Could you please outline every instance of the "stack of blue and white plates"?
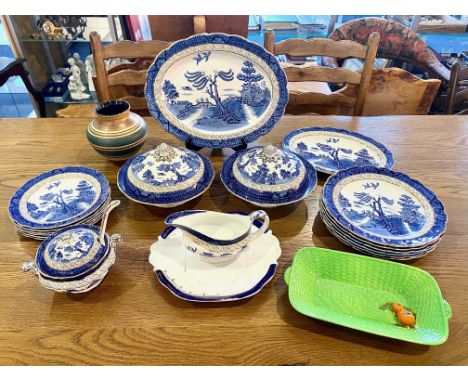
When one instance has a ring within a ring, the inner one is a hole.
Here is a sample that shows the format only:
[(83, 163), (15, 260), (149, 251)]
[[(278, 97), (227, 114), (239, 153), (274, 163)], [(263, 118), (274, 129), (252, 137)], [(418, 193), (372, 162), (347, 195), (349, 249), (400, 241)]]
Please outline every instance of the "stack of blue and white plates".
[(345, 244), (367, 255), (393, 260), (409, 260), (422, 257), (436, 248), (446, 229), (447, 217), (443, 205), (434, 193), (419, 182), (404, 174), (384, 168), (366, 167), (353, 167), (339, 172), (328, 179), (324, 186), (320, 207), (320, 215), (330, 232)]
[(94, 224), (100, 220), (110, 200), (110, 186), (104, 175), (94, 169), (83, 167), (65, 167), (46, 172), (28, 181), (16, 191), (10, 200), (9, 209), (9, 214), (16, 227), (17, 231), (24, 236), (39, 240), (43, 240), (56, 231), (76, 224)]

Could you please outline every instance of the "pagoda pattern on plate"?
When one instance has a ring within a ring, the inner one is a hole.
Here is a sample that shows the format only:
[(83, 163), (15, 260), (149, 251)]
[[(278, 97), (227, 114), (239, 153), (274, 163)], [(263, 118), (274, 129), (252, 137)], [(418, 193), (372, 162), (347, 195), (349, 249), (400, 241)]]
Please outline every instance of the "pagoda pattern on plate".
[(375, 158), (366, 148), (362, 148), (358, 151), (354, 152), (350, 148), (342, 146), (340, 142), (340, 138), (332, 137), (328, 137), (322, 142), (309, 145), (303, 142), (298, 142), (296, 148), (301, 155), (306, 159), (314, 160), (314, 163), (316, 163), (326, 167), (335, 167), (338, 169), (343, 169), (355, 166), (379, 166), (379, 158)]
[(232, 67), (233, 63), (226, 62), (225, 67), (214, 69), (203, 67), (209, 61), (213, 51), (208, 50), (203, 52), (193, 53), (193, 68), (184, 72), (185, 81), (178, 84), (172, 82), (168, 79), (164, 80), (162, 88), (167, 108), (180, 120), (190, 121), (192, 126), (203, 129), (220, 130), (231, 129), (231, 125), (243, 126), (259, 118), (265, 111), (271, 102), (271, 90), (259, 68), (251, 60), (244, 60), (241, 67)]
[(80, 214), (91, 207), (96, 198), (96, 191), (91, 183), (85, 180), (71, 179), (66, 179), (66, 181), (57, 180), (41, 188), (33, 194), (31, 198), (26, 204), (27, 211), (31, 218), (37, 221), (51, 223), (66, 220)]
[(425, 225), (426, 221), (425, 217), (421, 212), (422, 207), (420, 203), (411, 196), (404, 193), (400, 193), (399, 197), (391, 197), (380, 191), (380, 182), (366, 182), (361, 184), (362, 190), (354, 192), (351, 198), (345, 197), (341, 192), (338, 198), (341, 209), (345, 216), (363, 229), (382, 235), (388, 234), (398, 236), (403, 236), (413, 232), (417, 232)]

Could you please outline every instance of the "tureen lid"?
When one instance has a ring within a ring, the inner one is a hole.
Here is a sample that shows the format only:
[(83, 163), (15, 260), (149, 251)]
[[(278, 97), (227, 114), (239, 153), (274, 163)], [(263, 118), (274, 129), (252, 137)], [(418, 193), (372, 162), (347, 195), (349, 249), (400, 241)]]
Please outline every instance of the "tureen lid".
[(145, 192), (164, 193), (187, 189), (197, 184), (203, 176), (204, 172), (204, 164), (200, 156), (194, 152), (183, 148), (173, 147), (165, 143), (162, 143), (154, 149), (139, 155), (133, 159), (127, 171), (128, 181), (137, 188)]
[(278, 192), (297, 189), (306, 175), (306, 169), (302, 160), (295, 154), (270, 145), (263, 147), (255, 147), (238, 156), (233, 165), (232, 169), (234, 178), (240, 183), (247, 187), (262, 191)]
[(100, 228), (95, 226), (83, 224), (65, 228), (54, 233), (39, 246), (36, 256), (36, 265), (39, 271), (44, 277), (56, 279), (68, 279), (83, 275), (98, 265), (108, 253), (109, 247), (109, 237), (105, 234), (105, 245), (100, 245), (99, 240)]

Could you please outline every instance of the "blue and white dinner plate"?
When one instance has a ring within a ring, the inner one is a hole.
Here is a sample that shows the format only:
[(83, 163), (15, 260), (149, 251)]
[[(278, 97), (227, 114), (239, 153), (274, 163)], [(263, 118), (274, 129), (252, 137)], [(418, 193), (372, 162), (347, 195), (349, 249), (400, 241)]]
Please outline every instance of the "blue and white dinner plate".
[[(177, 297), (188, 301), (199, 302), (223, 302), (239, 300), (248, 298), (260, 292), (265, 285), (274, 277), (277, 266), (277, 260), (281, 254), (281, 250), (278, 239), (269, 230), (263, 235), (249, 244), (249, 248), (233, 261), (220, 264), (211, 264), (200, 260), (198, 256), (186, 250), (182, 241), (182, 231), (170, 225), (165, 229), (156, 242), (152, 245), (149, 260), (160, 283)], [(257, 219), (254, 224), (258, 229), (263, 223)], [(242, 212), (232, 212), (243, 214)]]
[(236, 152), (226, 159), (223, 164), (221, 174), (221, 180), (227, 189), (236, 196), (255, 205), (268, 208), (294, 203), (303, 199), (313, 191), (317, 183), (317, 175), (313, 166), (302, 158), (289, 151), (280, 149), (272, 145), (264, 147), (259, 146)]
[(215, 173), (211, 162), (204, 156), (184, 148), (173, 147), (163, 143), (154, 149), (139, 155), (127, 161), (118, 172), (117, 181), (118, 187), (123, 194), (131, 200), (140, 203), (159, 207), (168, 208), (182, 204), (199, 196), (209, 188), (214, 178)]
[(28, 181), (16, 191), (10, 200), (9, 209), (9, 215), (17, 227), (26, 230), (46, 230), (50, 231), (76, 223), (88, 218), (99, 210), (110, 195), (109, 183), (103, 174), (93, 169), (84, 167), (65, 167), (46, 172)]
[(239, 36), (215, 33), (213, 34), (200, 34), (175, 42), (157, 56), (148, 71), (145, 92), (149, 109), (154, 118), (158, 120), (163, 128), (193, 147), (206, 147), (217, 148), (242, 146), (269, 132), (282, 116), (288, 100), (287, 79), (276, 58), (259, 45)]
[(323, 188), (323, 204), (329, 217), (341, 228), (341, 232), (349, 232), (367, 243), (381, 245), (388, 248), (399, 247), (406, 248), (423, 247), (437, 242), (446, 230), (447, 218), (443, 205), (434, 193), (421, 183), (404, 174), (383, 168), (367, 167), (354, 167), (339, 172), (327, 180)]
[(327, 226), (330, 230), (332, 229), (339, 234), (345, 238), (360, 244), (371, 247), (376, 250), (381, 251), (390, 251), (393, 253), (406, 253), (410, 251), (415, 251), (422, 250), (439, 242), (440, 238), (444, 235), (442, 235), (438, 238), (436, 242), (425, 243), (419, 246), (405, 247), (399, 247), (374, 243), (372, 243), (356, 235), (351, 231), (344, 229), (339, 223), (335, 222), (326, 209), (321, 201), (319, 204), (319, 212), (322, 219)]
[(283, 147), (303, 157), (315, 167), (317, 171), (329, 174), (334, 174), (339, 171), (352, 167), (372, 166), (386, 168), (392, 168), (394, 162), (392, 154), (384, 145), (364, 135), (343, 129), (328, 127), (311, 127), (307, 128), (303, 128), (293, 131), (286, 135), (283, 141)]
[(392, 260), (398, 260), (402, 261), (409, 260), (413, 260), (424, 256), (436, 248), (440, 240), (424, 247), (414, 248), (399, 248), (395, 247), (391, 248), (382, 248), (359, 240), (352, 236), (348, 232), (344, 232), (331, 221), (321, 209), (320, 214), (322, 220), (329, 231), (343, 243), (365, 254), (376, 257)]

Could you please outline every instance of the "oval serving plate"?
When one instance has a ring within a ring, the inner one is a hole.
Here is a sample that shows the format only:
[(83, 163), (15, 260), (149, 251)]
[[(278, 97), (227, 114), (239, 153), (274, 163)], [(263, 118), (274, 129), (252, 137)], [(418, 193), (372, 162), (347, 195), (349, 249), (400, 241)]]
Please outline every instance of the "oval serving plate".
[(282, 147), (300, 155), (308, 161), (319, 171), (328, 174), (334, 174), (338, 171), (352, 167), (370, 166), (388, 168), (392, 168), (394, 162), (392, 153), (382, 144), (364, 135), (343, 129), (328, 127), (310, 127), (296, 130), (291, 132), (285, 136)]
[(377, 243), (399, 247), (410, 247), (433, 243), (445, 232), (447, 221), (447, 216), (443, 205), (434, 193), (419, 182), (402, 173), (383, 168), (367, 167), (354, 167), (339, 172), (328, 179), (323, 188), (323, 202), (330, 216), (346, 230), (372, 243)]
[(208, 147), (215, 148), (243, 146), (269, 131), (282, 116), (288, 100), (287, 79), (276, 58), (262, 47), (239, 36), (217, 33), (196, 35), (176, 42), (157, 56), (148, 71), (145, 92), (149, 109), (154, 118), (158, 120), (165, 129), (192, 147)]
[(54, 229), (75, 223), (95, 213), (107, 199), (110, 193), (109, 183), (103, 174), (93, 169), (84, 167), (65, 167), (46, 172), (30, 180), (18, 189), (10, 200), (9, 209), (10, 216), (14, 223), (22, 227), (34, 229)]

